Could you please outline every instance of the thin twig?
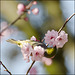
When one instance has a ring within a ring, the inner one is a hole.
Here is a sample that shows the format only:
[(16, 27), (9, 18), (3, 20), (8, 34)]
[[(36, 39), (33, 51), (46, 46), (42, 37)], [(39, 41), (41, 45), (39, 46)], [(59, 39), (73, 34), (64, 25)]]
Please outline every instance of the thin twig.
[[(24, 15), (24, 13), (22, 14), (11, 23), (4, 29), (0, 32), (0, 35), (11, 26), (18, 21), (21, 17), (22, 16)], [(26, 6), (26, 10), (23, 12), (27, 12), (27, 10), (31, 9), (29, 8), (33, 5), (33, 1), (35, 0), (33, 0)], [(2, 65), (10, 75), (12, 75), (10, 71), (6, 68), (2, 62), (0, 60), (0, 62)], [(28, 75), (29, 72), (31, 68), (35, 62), (34, 60), (27, 72), (26, 75)]]
[(0, 32), (0, 35), (2, 33), (15, 23), (20, 19), (23, 14), (21, 15), (17, 18), (5, 28)]
[(64, 30), (63, 29), (66, 25), (66, 24), (75, 14), (75, 13), (72, 15), (68, 18), (67, 18), (65, 22), (60, 29), (59, 28), (58, 34), (62, 31), (60, 30)]
[(11, 73), (2, 62), (1, 60), (0, 63), (5, 69), (5, 71), (6, 71), (11, 75), (13, 75)]
[[(60, 30), (64, 30), (63, 29), (66, 25), (66, 24), (75, 14), (75, 13), (72, 15), (68, 18), (67, 18), (65, 22), (60, 29), (59, 28), (58, 34), (62, 31)], [(46, 39), (42, 39), (42, 41), (40, 42), (42, 42)]]
[(26, 74), (27, 75), (28, 75), (29, 72), (35, 62), (36, 61), (33, 61)]
[(30, 9), (30, 8), (33, 4), (33, 2), (34, 0), (30, 2), (28, 6), (26, 6), (26, 9)]
[(26, 11), (27, 13), (28, 8), (29, 10), (31, 6), (32, 6), (33, 2), (32, 0), (26, 7), (26, 9), (23, 14), (22, 14), (18, 17), (11, 23), (5, 28), (0, 32), (0, 35), (11, 26), (15, 24), (13, 23), (15, 23), (23, 16)]

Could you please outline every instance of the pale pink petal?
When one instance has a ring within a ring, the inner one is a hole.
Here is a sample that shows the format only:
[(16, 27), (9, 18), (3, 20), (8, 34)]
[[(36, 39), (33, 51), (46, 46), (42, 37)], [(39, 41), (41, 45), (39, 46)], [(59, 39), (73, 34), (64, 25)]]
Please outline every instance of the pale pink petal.
[(28, 63), (30, 61), (29, 56), (30, 58), (31, 53), (33, 50), (30, 44), (28, 43), (24, 43), (22, 49), (21, 47), (21, 51), (24, 57), (24, 60), (27, 60)]
[(40, 46), (36, 46), (35, 45), (34, 50), (32, 53), (33, 57), (32, 55), (32, 60), (38, 61), (42, 61), (41, 60), (44, 55), (44, 48), (43, 48)]
[(44, 40), (45, 38), (45, 43), (48, 44), (50, 45), (48, 46), (55, 46), (55, 39), (57, 38), (58, 34), (58, 32), (53, 30), (51, 31), (48, 30), (46, 34), (45, 35)]
[(46, 64), (48, 66), (52, 64), (52, 59), (50, 58), (43, 57), (42, 60), (42, 62)]
[(36, 40), (35, 36), (32, 36), (30, 40), (32, 40), (36, 41)]
[(35, 16), (36, 15), (39, 13), (39, 9), (38, 8), (34, 8), (33, 10), (32, 8), (32, 12)]
[(68, 43), (68, 34), (63, 31), (61, 31), (59, 35), (56, 39), (55, 42), (56, 40), (56, 47), (58, 48), (62, 48), (67, 41)]
[(17, 13), (19, 15), (23, 14), (23, 11), (18, 10)]
[(24, 11), (25, 7), (24, 4), (20, 3), (20, 5), (19, 3), (17, 7), (19, 11)]

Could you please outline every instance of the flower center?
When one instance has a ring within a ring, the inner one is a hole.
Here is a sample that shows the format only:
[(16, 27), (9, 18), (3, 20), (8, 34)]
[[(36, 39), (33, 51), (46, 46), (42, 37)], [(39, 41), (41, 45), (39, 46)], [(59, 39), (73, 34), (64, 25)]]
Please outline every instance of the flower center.
[(39, 55), (38, 51), (37, 53), (36, 51), (36, 56)]
[(49, 38), (51, 39), (55, 38), (53, 37)]
[(59, 40), (62, 40), (62, 38), (59, 38)]

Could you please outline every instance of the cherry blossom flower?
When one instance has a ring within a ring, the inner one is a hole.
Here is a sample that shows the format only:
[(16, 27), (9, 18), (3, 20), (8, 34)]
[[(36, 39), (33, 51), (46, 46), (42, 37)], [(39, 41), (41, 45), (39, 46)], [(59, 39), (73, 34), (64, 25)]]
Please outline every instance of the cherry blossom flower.
[(23, 13), (26, 8), (27, 7), (23, 5), (25, 4), (20, 3), (19, 5), (18, 3), (17, 10), (18, 8), (17, 13), (19, 15), (23, 14)]
[(34, 8), (33, 10), (32, 8), (32, 12), (35, 16), (36, 15), (39, 13), (39, 9), (38, 8)]
[(48, 30), (46, 34), (45, 35), (44, 40), (45, 38), (45, 43), (49, 44), (49, 46), (55, 46), (55, 39), (57, 38), (58, 34), (58, 32), (54, 30), (50, 31)]
[(62, 48), (64, 44), (68, 41), (68, 34), (67, 34), (63, 31), (62, 31), (58, 34), (60, 35), (56, 38), (55, 42), (56, 40), (56, 47), (58, 48)]
[(24, 11), (25, 9), (25, 8), (24, 4), (20, 3), (20, 5), (19, 3), (17, 7), (19, 11)]
[(34, 50), (32, 53), (33, 57), (32, 55), (32, 60), (39, 61), (41, 61), (43, 56), (44, 56), (44, 48), (43, 48), (40, 46), (36, 46), (35, 45)]
[(35, 36), (32, 36), (30, 40), (32, 40), (36, 41), (36, 40)]
[(43, 57), (42, 60), (42, 62), (46, 64), (48, 66), (52, 64), (52, 59), (50, 58)]
[(33, 50), (30, 44), (28, 43), (24, 43), (22, 49), (21, 47), (21, 51), (24, 57), (24, 60), (27, 60), (28, 63), (30, 61), (29, 56), (30, 58), (31, 53)]

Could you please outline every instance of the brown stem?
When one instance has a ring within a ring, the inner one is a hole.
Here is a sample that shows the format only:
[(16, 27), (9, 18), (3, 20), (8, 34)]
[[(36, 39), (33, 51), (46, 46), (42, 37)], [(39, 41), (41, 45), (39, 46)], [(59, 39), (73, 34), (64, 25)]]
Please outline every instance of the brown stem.
[(13, 75), (11, 73), (2, 62), (1, 60), (0, 63), (5, 69), (5, 71), (6, 71), (11, 75)]
[(30, 2), (28, 6), (26, 6), (26, 9), (30, 9), (30, 8), (33, 4), (33, 2), (34, 0)]
[(33, 61), (26, 74), (27, 75), (28, 75), (29, 72), (35, 62), (36, 61)]
[(67, 18), (65, 22), (59, 30), (58, 33), (59, 34), (64, 27), (65, 27), (67, 22), (75, 15), (75, 13), (72, 15), (68, 18)]
[(2, 33), (15, 23), (20, 19), (23, 14), (21, 15), (17, 18), (5, 28), (0, 32), (0, 35)]
[[(5, 28), (0, 32), (0, 35), (11, 26), (15, 23), (20, 19), (23, 14), (24, 16), (24, 13), (22, 14), (11, 23)], [(32, 1), (26, 6), (26, 10), (23, 12), (27, 12), (28, 9), (30, 9), (31, 5), (32, 7), (33, 1)]]
[[(65, 22), (59, 30), (58, 33), (59, 34), (64, 27), (65, 27), (67, 22), (75, 15), (75, 13), (73, 14), (68, 18), (67, 18)], [(46, 39), (42, 39), (42, 41), (40, 42), (42, 42)]]

